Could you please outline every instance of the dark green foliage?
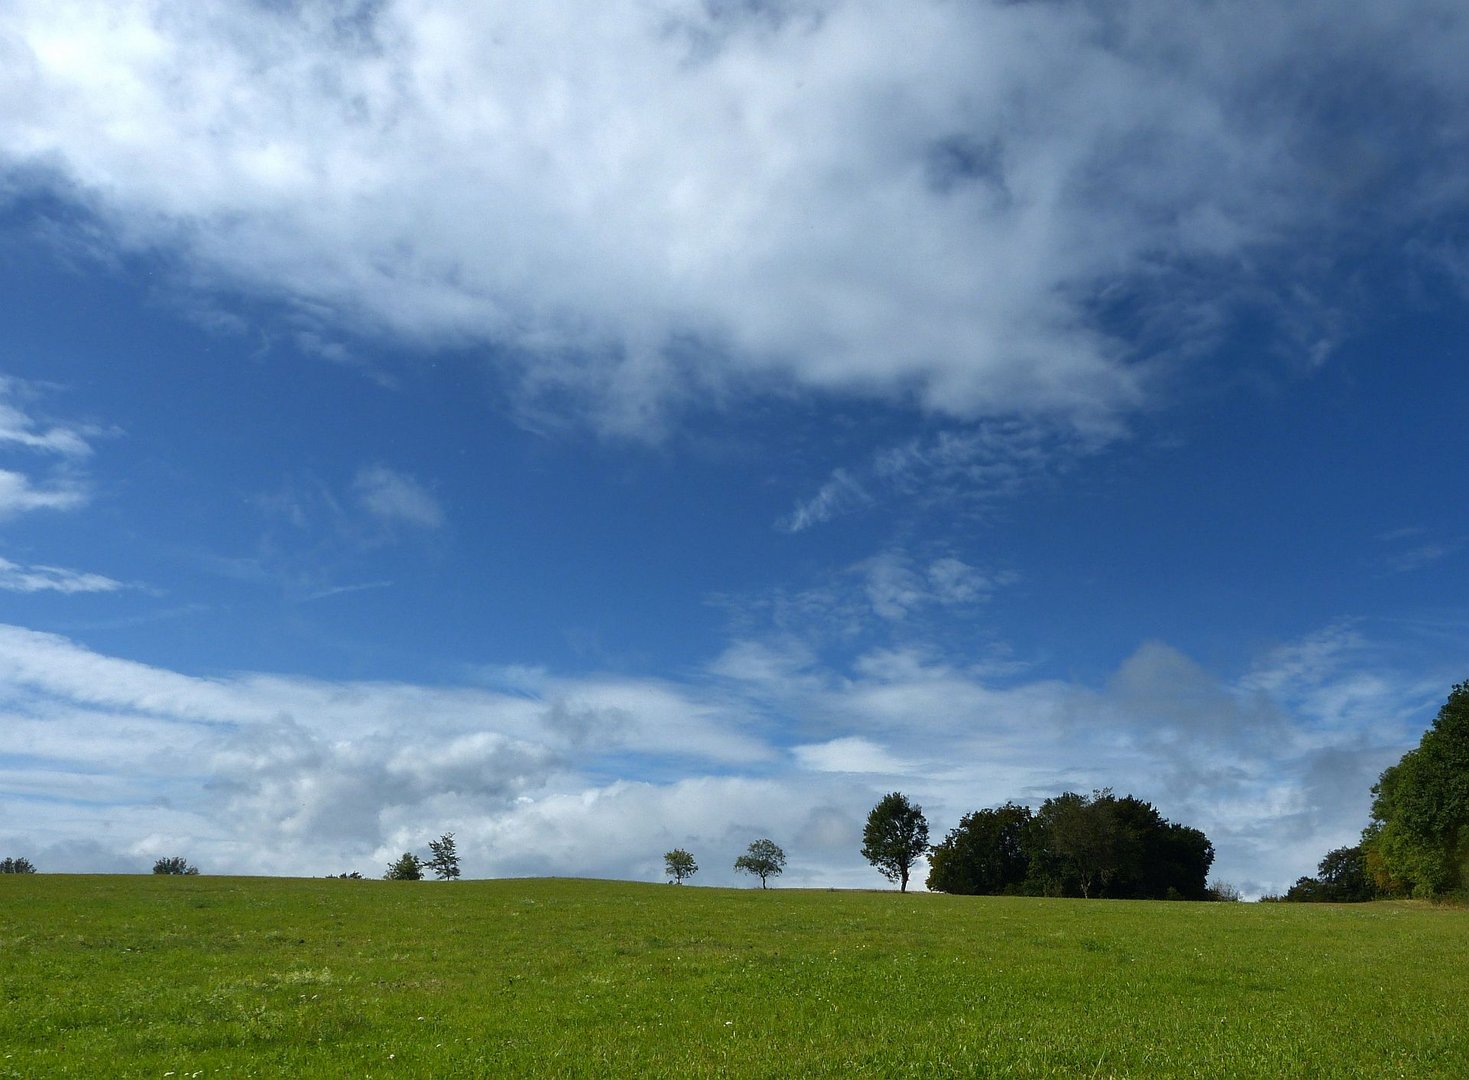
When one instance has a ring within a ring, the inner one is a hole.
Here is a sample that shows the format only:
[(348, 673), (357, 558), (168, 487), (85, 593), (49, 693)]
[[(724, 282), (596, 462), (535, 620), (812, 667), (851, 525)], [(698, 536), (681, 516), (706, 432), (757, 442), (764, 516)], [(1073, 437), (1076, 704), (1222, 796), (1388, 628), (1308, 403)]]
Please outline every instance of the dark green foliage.
[(1280, 899), (1289, 902), (1323, 902), (1342, 903), (1370, 901), (1381, 898), (1378, 888), (1368, 872), (1366, 857), (1361, 846), (1336, 849), (1328, 853), (1319, 863), (1317, 877), (1300, 877)]
[(389, 865), (384, 876), (385, 880), (398, 881), (416, 881), (422, 879), (424, 863), (419, 857), (411, 852), (404, 852), (399, 858)]
[(1069, 792), (1047, 800), (1035, 814), (1015, 804), (967, 815), (933, 852), (928, 887), (938, 891), (969, 893), (1012, 893), (1128, 899), (1210, 899), (1207, 876), (1215, 855), (1211, 844), (1202, 831), (1165, 820), (1150, 803), (1101, 789), (1089, 796)]
[(1469, 681), (1456, 685), (1417, 748), (1408, 752), (1398, 763), (1384, 771), (1373, 791), (1372, 822), (1361, 838), (1367, 869), (1381, 893), (1431, 898), (1469, 894)]
[(1028, 807), (1007, 803), (1002, 807), (977, 811), (962, 818), (958, 827), (950, 831), (931, 853), (927, 888), (934, 891), (968, 895), (995, 895), (1019, 890), (1027, 876), (1030, 861), (1023, 841), (1032, 816)]
[(200, 874), (198, 868), (187, 862), (185, 858), (176, 856), (157, 859), (152, 869), (152, 873), (156, 875), (175, 875), (192, 876)]
[(684, 849), (678, 848), (665, 853), (665, 865), (668, 876), (677, 884), (681, 884), (698, 872), (698, 866), (693, 855)]
[(921, 807), (912, 803), (898, 791), (885, 796), (870, 812), (864, 830), (861, 853), (887, 880), (900, 882), (900, 891), (906, 892), (912, 866), (929, 848), (929, 828)]
[(787, 857), (782, 849), (770, 839), (762, 838), (751, 843), (746, 853), (735, 860), (734, 867), (736, 871), (752, 874), (760, 880), (762, 889), (768, 888), (768, 878), (782, 874)]
[(422, 865), (433, 872), (435, 876), (441, 880), (452, 880), (460, 877), (460, 866), (454, 839), (452, 833), (444, 833), (438, 841), (430, 841), (431, 858)]
[(15, 858), (7, 857), (0, 861), (0, 874), (33, 874), (37, 872), (36, 867), (27, 859), (23, 857)]

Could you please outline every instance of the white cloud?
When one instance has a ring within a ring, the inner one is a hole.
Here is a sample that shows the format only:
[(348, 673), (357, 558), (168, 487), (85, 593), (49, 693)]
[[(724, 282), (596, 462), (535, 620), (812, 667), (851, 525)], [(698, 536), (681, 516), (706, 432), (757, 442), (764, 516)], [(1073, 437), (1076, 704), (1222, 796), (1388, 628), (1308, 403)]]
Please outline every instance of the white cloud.
[(102, 575), (43, 565), (23, 565), (0, 557), (0, 590), (28, 593), (33, 592), (55, 591), (66, 594), (115, 591), (125, 587), (123, 583)]
[[(1145, 400), (1155, 372), (1112, 339), (1095, 313), (1121, 293), (1136, 300), (1153, 354), (1186, 350), (1250, 290), (1307, 237), (1314, 255), (1369, 217), (1380, 230), (1463, 206), (1453, 166), (1466, 148), (1465, 17), (1449, 0), (1393, 5), (1123, 2), (1108, 5), (903, 2), (725, 5), (514, 2), (483, 7), (431, 0), (321, 6), (139, 0), (13, 0), (0, 15), (0, 149), (12, 191), (40, 187), (86, 205), (124, 248), (170, 248), (214, 282), (285, 299), (319, 315), (328, 341), (348, 325), (434, 344), (497, 343), (529, 399), (582, 402), (623, 432), (654, 430), (657, 406), (714, 386), (780, 383), (888, 397), (963, 417), (1021, 411), (1096, 420)], [(1394, 103), (1412, 102), (1415, 124), (1394, 123)], [(1339, 116), (1362, 114), (1344, 137)]]
[(354, 485), (355, 491), (364, 507), (379, 520), (389, 524), (405, 524), (428, 529), (436, 529), (444, 524), (445, 518), (442, 507), (429, 491), (412, 477), (402, 472), (378, 465), (359, 470)]
[(0, 468), (0, 520), (36, 510), (69, 510), (81, 507), (89, 500), (89, 494), (81, 482), (68, 478), (36, 482), (23, 473)]
[(78, 464), (93, 452), (87, 438), (97, 432), (82, 426), (43, 422), (33, 415), (34, 404), (49, 388), (35, 383), (0, 375), (0, 449), (13, 458), (41, 459), (41, 473), (28, 461), (25, 472), (0, 466), (0, 520), (38, 510), (72, 510), (84, 505), (91, 497)]
[(678, 683), (655, 679), (562, 677), (536, 669), (516, 670), (514, 692), (387, 683), (342, 683), (260, 674), (200, 678), (103, 655), (56, 635), (0, 627), (0, 818), (30, 823), (14, 849), (77, 854), (88, 841), (105, 844), (94, 865), (182, 851), (219, 872), (319, 873), (323, 867), (376, 872), (387, 859), (449, 828), (457, 833), (473, 874), (543, 873), (659, 877), (662, 852), (676, 845), (696, 851), (709, 882), (732, 882), (731, 861), (751, 839), (768, 834), (788, 849), (792, 884), (873, 884), (858, 854), (861, 820), (883, 792), (898, 787), (925, 807), (936, 836), (978, 807), (1106, 786), (1148, 798), (1168, 817), (1204, 828), (1220, 852), (1216, 872), (1253, 892), (1281, 889), (1365, 825), (1371, 783), (1425, 727), (1438, 702), (1362, 643), (1348, 668), (1329, 670), (1316, 643), (1290, 647), (1242, 679), (1227, 681), (1162, 643), (1143, 644), (1099, 689), (1050, 679), (996, 684), (983, 668), (950, 664), (917, 648), (873, 650), (843, 671), (750, 642), (732, 648), (710, 674)]

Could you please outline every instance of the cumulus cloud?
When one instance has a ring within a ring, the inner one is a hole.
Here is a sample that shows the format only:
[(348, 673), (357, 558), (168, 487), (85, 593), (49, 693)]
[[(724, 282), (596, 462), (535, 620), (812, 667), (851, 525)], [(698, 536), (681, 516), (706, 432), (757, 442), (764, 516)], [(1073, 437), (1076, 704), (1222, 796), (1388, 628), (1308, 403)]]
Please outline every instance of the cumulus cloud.
[(435, 529), (443, 525), (445, 519), (442, 507), (429, 491), (412, 477), (402, 472), (379, 465), (361, 469), (355, 478), (354, 489), (363, 506), (380, 521), (389, 524), (404, 524), (427, 529)]
[[(1419, 227), (1465, 205), (1457, 162), (1469, 141), (1463, 64), (1469, 24), (1456, 2), (1179, 5), (1161, 0), (1052, 4), (906, 2), (766, 4), (509, 3), (482, 8), (435, 0), (309, 5), (15, 0), (0, 17), (0, 157), (10, 191), (45, 191), (85, 210), (109, 245), (174, 253), (191, 275), (284, 300), (321, 322), (325, 341), (353, 327), (434, 345), (494, 342), (527, 401), (582, 405), (622, 432), (655, 430), (657, 408), (711, 388), (777, 384), (874, 395), (961, 416), (1032, 412), (1092, 422), (1144, 401), (1156, 372), (1148, 358), (1188, 352), (1238, 304), (1271, 293), (1281, 267), (1296, 283), (1290, 307), (1303, 312), (1320, 284), (1296, 252)], [(1105, 317), (1123, 307), (1139, 330), (1124, 347)], [(1331, 336), (1304, 328), (1296, 335), (1309, 353)]]
[(265, 674), (195, 677), (101, 654), (63, 637), (0, 627), (0, 819), (30, 824), (15, 850), (63, 852), (71, 869), (91, 850), (97, 869), (182, 850), (219, 871), (318, 873), (323, 865), (369, 870), (446, 829), (457, 832), (471, 874), (590, 874), (657, 879), (662, 852), (676, 845), (696, 851), (710, 883), (733, 882), (732, 860), (753, 838), (768, 834), (788, 849), (793, 884), (871, 885), (857, 851), (864, 814), (885, 791), (901, 789), (923, 805), (937, 834), (971, 810), (1012, 799), (1033, 804), (1062, 791), (1109, 786), (1152, 800), (1166, 816), (1202, 827), (1220, 852), (1216, 872), (1253, 893), (1280, 889), (1363, 827), (1374, 777), (1414, 741), (1439, 703), (1360, 640), (1350, 664), (1331, 668), (1318, 641), (1284, 646), (1240, 679), (1224, 679), (1164, 643), (1144, 643), (1100, 687), (1036, 678), (997, 680), (981, 666), (955, 664), (918, 648), (872, 649), (843, 669), (752, 641), (734, 645), (719, 663), (682, 681), (564, 676), (521, 668), (504, 690), (316, 680)]

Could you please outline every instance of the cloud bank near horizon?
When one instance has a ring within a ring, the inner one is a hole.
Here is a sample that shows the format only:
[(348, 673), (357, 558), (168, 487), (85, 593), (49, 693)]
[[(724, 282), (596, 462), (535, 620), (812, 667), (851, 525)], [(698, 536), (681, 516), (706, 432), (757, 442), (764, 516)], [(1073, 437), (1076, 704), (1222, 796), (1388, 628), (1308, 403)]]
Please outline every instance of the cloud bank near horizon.
[(1162, 643), (1143, 644), (1101, 688), (1050, 681), (997, 681), (913, 650), (875, 650), (842, 673), (754, 640), (738, 641), (703, 673), (682, 682), (626, 676), (559, 677), (533, 668), (482, 672), (495, 686), (344, 682), (252, 673), (204, 678), (108, 657), (61, 636), (1, 627), (0, 837), (50, 871), (144, 870), (153, 856), (183, 852), (210, 872), (316, 875), (356, 869), (375, 875), (393, 856), (449, 829), (457, 834), (470, 876), (549, 874), (657, 879), (663, 851), (678, 845), (697, 851), (707, 883), (733, 883), (728, 865), (753, 837), (770, 834), (788, 849), (791, 885), (875, 885), (857, 853), (864, 814), (885, 790), (902, 790), (926, 807), (937, 838), (967, 811), (1013, 799), (1034, 804), (1060, 791), (1109, 786), (1152, 800), (1167, 816), (1204, 828), (1220, 851), (1216, 873), (1254, 893), (1279, 889), (1361, 828), (1375, 776), (1410, 744), (1440, 688), (1355, 666), (1373, 651), (1361, 635), (1340, 626), (1267, 656), (1231, 685)]

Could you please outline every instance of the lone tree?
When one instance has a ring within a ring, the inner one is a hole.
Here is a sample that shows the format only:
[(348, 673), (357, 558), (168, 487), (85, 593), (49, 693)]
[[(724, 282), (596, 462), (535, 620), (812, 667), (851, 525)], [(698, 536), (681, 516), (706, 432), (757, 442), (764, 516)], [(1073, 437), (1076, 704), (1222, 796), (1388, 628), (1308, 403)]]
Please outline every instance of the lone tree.
[(459, 878), (461, 873), (453, 833), (444, 833), (438, 841), (430, 841), (431, 858), (423, 865), (433, 872), (439, 880), (451, 880)]
[(748, 873), (759, 878), (762, 889), (768, 888), (768, 878), (782, 874), (786, 859), (785, 852), (769, 838), (762, 838), (751, 843), (746, 853), (735, 860), (734, 867), (736, 871)]
[(17, 858), (7, 857), (0, 861), (0, 874), (33, 874), (37, 872), (36, 868), (27, 858), (21, 857)]
[(911, 803), (900, 791), (885, 795), (869, 814), (863, 834), (862, 854), (887, 880), (900, 882), (900, 892), (906, 892), (912, 866), (929, 849), (929, 828), (921, 807)]
[(665, 864), (667, 875), (677, 884), (681, 884), (698, 872), (698, 866), (693, 855), (685, 849), (677, 848), (665, 853)]
[(152, 869), (152, 873), (156, 875), (175, 875), (192, 876), (200, 874), (198, 868), (187, 862), (184, 857), (176, 856), (172, 857), (164, 857), (157, 859)]
[(389, 865), (384, 876), (385, 880), (400, 881), (416, 881), (422, 879), (424, 863), (419, 857), (411, 852), (404, 852), (399, 858)]

